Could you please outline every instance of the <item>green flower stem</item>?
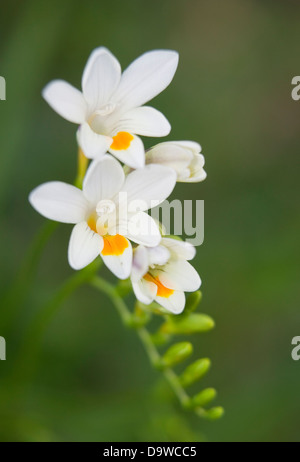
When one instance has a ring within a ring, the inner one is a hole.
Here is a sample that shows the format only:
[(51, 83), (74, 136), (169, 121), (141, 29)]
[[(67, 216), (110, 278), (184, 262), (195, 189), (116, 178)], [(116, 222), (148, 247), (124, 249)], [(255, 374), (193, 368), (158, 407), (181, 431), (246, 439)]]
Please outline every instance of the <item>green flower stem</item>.
[[(59, 223), (51, 221), (47, 221), (42, 227), (34, 239), (15, 278), (6, 293), (2, 296), (0, 301), (3, 308), (1, 312), (1, 323), (2, 333), (6, 334), (17, 314), (21, 309), (29, 291), (37, 270), (41, 255), (47, 243), (59, 224)], [(81, 149), (78, 149), (77, 170), (77, 175), (74, 183), (78, 188), (82, 188), (83, 181), (88, 165), (88, 160), (84, 155)]]
[(13, 383), (20, 385), (22, 385), (28, 381), (34, 371), (38, 351), (45, 332), (49, 325), (49, 324), (57, 313), (62, 303), (78, 288), (91, 280), (102, 264), (102, 261), (99, 257), (95, 262), (79, 272), (74, 273), (56, 292), (51, 300), (46, 303), (37, 316), (28, 330), (21, 347), (20, 355), (14, 368), (15, 372), (13, 375)]
[(48, 220), (43, 226), (37, 234), (28, 250), (26, 255), (13, 283), (1, 299), (1, 305), (3, 308), (1, 312), (1, 326), (3, 333), (10, 327), (12, 322), (19, 311), (21, 310), (23, 303), (27, 296), (38, 267), (41, 255), (45, 246), (59, 224)]
[(104, 293), (111, 299), (121, 318), (124, 325), (129, 326), (131, 322), (132, 316), (125, 303), (121, 297), (116, 293), (116, 287), (111, 284), (107, 281), (99, 276), (95, 276), (91, 281), (91, 285), (97, 289)]
[[(111, 284), (102, 278), (97, 276), (95, 276), (91, 281), (91, 285), (102, 292), (104, 292), (111, 300), (118, 312), (125, 326), (135, 328), (136, 332), (142, 343), (149, 359), (152, 365), (157, 368), (161, 361), (161, 357), (156, 347), (153, 343), (149, 331), (144, 327), (137, 327), (133, 321), (133, 315), (129, 310), (122, 297), (118, 293), (116, 287)], [(184, 408), (187, 408), (190, 401), (190, 398), (181, 385), (176, 374), (172, 369), (168, 368), (161, 371), (167, 381), (173, 390), (179, 401)]]
[(189, 395), (188, 395), (180, 384), (178, 377), (172, 369), (166, 369), (164, 372), (165, 377), (171, 386), (174, 392), (177, 396), (183, 408), (188, 408), (189, 402), (190, 404), (190, 399)]
[(80, 147), (79, 149), (78, 147), (78, 151), (77, 170), (77, 176), (74, 183), (75, 186), (81, 189), (88, 165), (89, 160), (88, 159), (84, 154)]
[(150, 361), (153, 366), (156, 367), (159, 362), (161, 358), (155, 346), (152, 341), (151, 336), (147, 329), (144, 327), (140, 327), (142, 328), (137, 329), (137, 333), (146, 351)]

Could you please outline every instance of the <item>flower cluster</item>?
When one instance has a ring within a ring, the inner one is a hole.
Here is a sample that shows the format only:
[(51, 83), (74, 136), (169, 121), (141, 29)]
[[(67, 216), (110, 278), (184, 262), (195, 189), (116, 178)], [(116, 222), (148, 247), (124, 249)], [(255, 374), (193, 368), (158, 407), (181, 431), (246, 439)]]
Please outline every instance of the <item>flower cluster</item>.
[(44, 183), (32, 191), (29, 198), (31, 204), (42, 215), (52, 220), (75, 225), (71, 234), (68, 253), (69, 263), (76, 271), (84, 268), (100, 255), (107, 267), (120, 279), (130, 278), (136, 298), (146, 305), (155, 301), (168, 311), (175, 314), (181, 313), (185, 305), (185, 291), (197, 291), (201, 283), (199, 275), (189, 262), (195, 256), (195, 248), (190, 244), (176, 239), (162, 236), (160, 227), (147, 211), (165, 200), (172, 192), (177, 182), (197, 182), (205, 179), (204, 160), (200, 145), (191, 141), (163, 142), (146, 151), (140, 136), (161, 137), (168, 135), (171, 128), (169, 122), (161, 112), (144, 104), (164, 90), (172, 80), (178, 64), (178, 54), (173, 51), (151, 51), (138, 58), (122, 73), (118, 60), (103, 46), (92, 52), (84, 70), (82, 80), (82, 92), (60, 79), (49, 83), (43, 91), (44, 98), (54, 110), (67, 120), (78, 125), (77, 140), (80, 151), (91, 162), (85, 174), (81, 188), (61, 182)]

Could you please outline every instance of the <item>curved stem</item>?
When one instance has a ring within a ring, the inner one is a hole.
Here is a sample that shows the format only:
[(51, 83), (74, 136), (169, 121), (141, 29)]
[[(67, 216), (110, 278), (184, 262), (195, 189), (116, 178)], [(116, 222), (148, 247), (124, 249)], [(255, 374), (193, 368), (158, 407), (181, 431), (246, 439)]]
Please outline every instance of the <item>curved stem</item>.
[[(111, 300), (118, 312), (125, 326), (135, 326), (132, 322), (132, 315), (122, 297), (118, 293), (114, 286), (99, 276), (95, 276), (91, 281), (91, 285), (97, 289), (105, 293)], [(142, 343), (149, 359), (152, 365), (155, 367), (160, 363), (161, 357), (156, 347), (153, 343), (149, 331), (144, 327), (135, 327), (136, 332)], [(186, 407), (190, 399), (188, 395), (180, 384), (177, 376), (172, 369), (163, 369), (162, 373), (174, 392), (182, 406)]]
[(151, 337), (147, 329), (145, 328), (139, 328), (138, 330), (137, 328), (137, 333), (146, 351), (150, 361), (153, 366), (156, 367), (160, 359), (160, 356), (158, 352), (151, 339)]
[(84, 154), (80, 147), (78, 149), (78, 160), (77, 175), (74, 185), (79, 188), (82, 188), (82, 185), (85, 175), (88, 165), (88, 159)]
[[(169, 368), (162, 370), (162, 372), (165, 378), (173, 390), (173, 391), (184, 408), (190, 400), (189, 396), (187, 394), (180, 384), (177, 376), (173, 370)], [(158, 364), (161, 358), (160, 354), (151, 340), (151, 336), (149, 332), (146, 328), (137, 328), (137, 333), (144, 346), (145, 349), (151, 362), (154, 367)]]
[(14, 368), (15, 372), (12, 380), (19, 385), (27, 382), (29, 377), (31, 376), (35, 366), (37, 354), (41, 342), (43, 338), (44, 334), (50, 323), (58, 311), (62, 303), (78, 288), (92, 279), (102, 263), (102, 261), (99, 257), (95, 262), (79, 272), (74, 274), (65, 282), (62, 285), (40, 311), (38, 315), (28, 330), (22, 344), (21, 351)]
[(177, 376), (173, 370), (171, 369), (166, 369), (164, 372), (165, 377), (169, 383), (172, 387), (174, 392), (177, 396), (181, 404), (184, 408), (189, 404), (190, 400), (190, 398), (186, 392), (180, 384)]
[(91, 285), (104, 293), (111, 299), (121, 318), (124, 325), (129, 326), (132, 316), (125, 303), (123, 300), (116, 292), (115, 286), (114, 286), (100, 276), (96, 276), (91, 281)]
[(51, 236), (57, 228), (58, 223), (50, 221), (45, 223), (37, 234), (28, 251), (13, 283), (1, 299), (1, 305), (3, 308), (1, 315), (1, 326), (3, 330), (5, 330), (10, 327), (12, 321), (21, 308), (23, 303), (26, 298), (35, 275), (43, 249)]
[[(8, 309), (1, 312), (1, 326), (4, 332), (9, 328), (16, 315), (21, 308), (26, 298), (37, 270), (41, 255), (49, 239), (58, 226), (58, 222), (47, 221), (42, 227), (34, 239), (13, 282), (5, 294), (1, 298), (1, 306)], [(78, 188), (82, 187), (83, 180), (88, 166), (88, 160), (85, 156), (80, 148), (78, 149), (77, 172), (77, 176), (74, 183)]]

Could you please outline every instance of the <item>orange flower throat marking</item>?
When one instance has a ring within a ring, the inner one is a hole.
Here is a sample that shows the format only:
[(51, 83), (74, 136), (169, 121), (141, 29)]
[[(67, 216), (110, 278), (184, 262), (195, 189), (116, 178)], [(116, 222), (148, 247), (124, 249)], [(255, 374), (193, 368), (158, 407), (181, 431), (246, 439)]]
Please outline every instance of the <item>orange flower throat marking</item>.
[(151, 274), (147, 273), (146, 274), (144, 277), (144, 279), (155, 284), (157, 287), (157, 296), (167, 298), (169, 298), (174, 292), (175, 291), (164, 286), (158, 278), (159, 277), (153, 277)]
[(134, 138), (130, 133), (121, 131), (121, 132), (116, 133), (118, 134), (113, 137), (113, 142), (110, 147), (110, 149), (115, 150), (127, 150), (130, 146), (130, 145)]
[(124, 236), (117, 234), (115, 235), (109, 235), (103, 236), (104, 242), (104, 246), (102, 251), (102, 255), (107, 256), (119, 256), (123, 254), (125, 250), (129, 245), (127, 240)]

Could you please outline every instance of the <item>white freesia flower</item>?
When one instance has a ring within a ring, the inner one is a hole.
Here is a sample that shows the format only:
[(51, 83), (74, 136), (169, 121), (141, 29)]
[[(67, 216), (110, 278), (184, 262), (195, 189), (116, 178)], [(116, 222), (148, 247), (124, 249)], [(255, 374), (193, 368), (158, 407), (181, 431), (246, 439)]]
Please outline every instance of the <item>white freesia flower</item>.
[(31, 192), (29, 199), (32, 206), (45, 217), (59, 222), (75, 224), (70, 240), (68, 255), (71, 267), (78, 270), (88, 265), (100, 254), (105, 264), (120, 280), (129, 277), (132, 265), (132, 247), (129, 239), (136, 243), (148, 246), (157, 246), (162, 238), (155, 222), (145, 211), (165, 200), (172, 191), (176, 183), (176, 176), (173, 170), (166, 167), (152, 165), (132, 172), (126, 178), (123, 169), (118, 161), (108, 154), (99, 160), (92, 162), (88, 170), (83, 183), (83, 190), (62, 182), (51, 182), (43, 184)]
[(44, 98), (54, 110), (67, 120), (80, 125), (78, 132), (78, 142), (85, 155), (92, 159), (101, 157), (108, 151), (124, 163), (133, 168), (140, 168), (144, 166), (145, 160), (144, 146), (141, 140), (137, 135), (156, 137), (166, 136), (170, 131), (170, 124), (162, 113), (151, 107), (142, 106), (164, 90), (172, 80), (178, 64), (178, 53), (174, 51), (162, 50), (147, 52), (134, 61), (121, 75), (121, 68), (117, 59), (104, 46), (94, 50), (89, 58), (83, 73), (81, 92), (63, 80), (55, 80), (49, 83), (43, 91)]
[(191, 260), (195, 255), (195, 248), (191, 244), (174, 239), (164, 238), (163, 237), (159, 245), (151, 248), (140, 245), (134, 250), (133, 263), (131, 277), (134, 292), (138, 300), (145, 304), (149, 304), (155, 301), (167, 310), (174, 314), (179, 314), (184, 310), (185, 302), (185, 291), (192, 292), (198, 290), (201, 284), (200, 278), (197, 272), (187, 260)]
[(203, 181), (207, 175), (203, 168), (205, 163), (204, 157), (201, 153), (201, 147), (198, 143), (190, 141), (176, 141), (172, 142), (163, 142), (151, 148), (146, 154), (146, 164), (158, 164), (168, 166), (174, 169), (177, 174), (177, 182), (188, 182), (190, 183)]

